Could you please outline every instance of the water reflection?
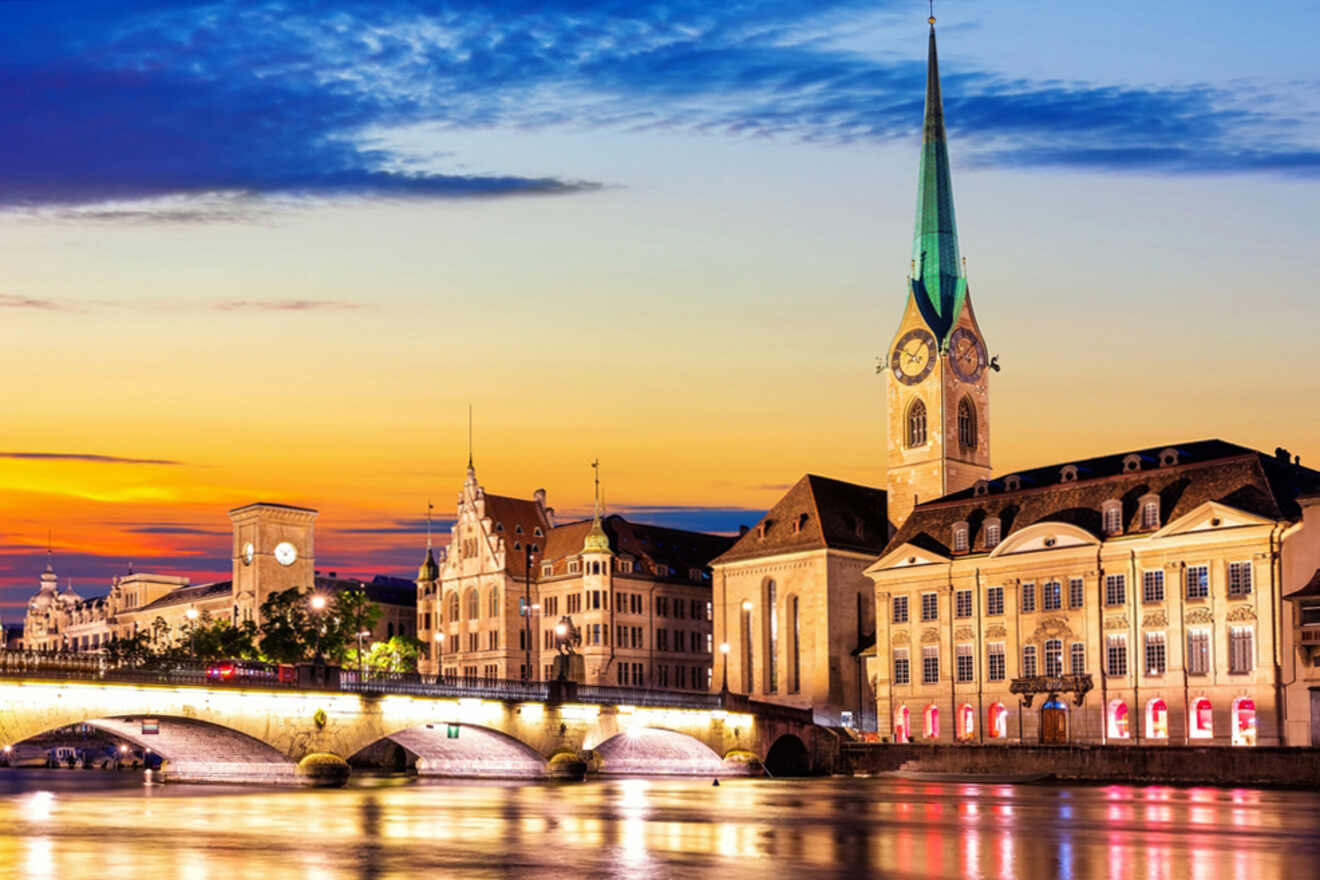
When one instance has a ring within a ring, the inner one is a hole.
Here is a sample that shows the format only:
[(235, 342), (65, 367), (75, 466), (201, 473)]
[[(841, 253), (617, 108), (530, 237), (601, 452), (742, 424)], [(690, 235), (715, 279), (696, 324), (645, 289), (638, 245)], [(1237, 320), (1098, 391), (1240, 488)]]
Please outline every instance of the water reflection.
[(1030, 877), (1240, 880), (1277, 876), (1311, 876), (1320, 852), (1320, 796), (1308, 793), (1176, 788), (938, 785), (876, 780), (729, 780), (716, 789), (705, 780), (629, 779), (573, 785), (476, 782), (373, 786), (334, 791), (260, 790), (220, 787), (148, 786), (130, 777), (71, 771), (0, 771), (0, 786), (13, 795), (0, 800), (0, 877), (45, 878), (120, 876), (229, 880), (246, 877), (390, 880), (423, 876), (576, 878), (742, 877)]

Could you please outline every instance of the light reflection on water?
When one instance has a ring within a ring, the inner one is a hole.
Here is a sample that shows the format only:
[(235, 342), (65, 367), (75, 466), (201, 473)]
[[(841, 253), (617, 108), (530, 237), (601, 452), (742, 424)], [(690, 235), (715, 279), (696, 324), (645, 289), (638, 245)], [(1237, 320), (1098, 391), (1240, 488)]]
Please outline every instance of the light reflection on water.
[(419, 876), (576, 878), (741, 877), (1028, 877), (1241, 880), (1280, 876), (1312, 876), (1320, 854), (1320, 796), (1312, 793), (1156, 787), (983, 786), (875, 780), (728, 780), (716, 789), (707, 780), (635, 779), (563, 785), (458, 781), (429, 784), (364, 786), (335, 791), (144, 785), (129, 777), (85, 771), (0, 771), (0, 871), (0, 877), (47, 878), (118, 876), (228, 880), (250, 877), (315, 880), (413, 878)]

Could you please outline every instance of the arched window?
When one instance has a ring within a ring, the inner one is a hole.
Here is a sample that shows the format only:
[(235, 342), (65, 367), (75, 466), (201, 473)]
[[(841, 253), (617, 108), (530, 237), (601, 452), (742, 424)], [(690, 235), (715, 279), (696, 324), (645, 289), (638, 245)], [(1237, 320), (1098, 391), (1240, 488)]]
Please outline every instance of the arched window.
[(1232, 745), (1237, 746), (1254, 746), (1256, 742), (1256, 712), (1253, 699), (1245, 698), (1238, 698), (1233, 701), (1232, 708)]
[(789, 693), (800, 693), (800, 633), (799, 600), (795, 594), (788, 599), (787, 606), (789, 619), (788, 624), (788, 636), (790, 640), (789, 651)]
[(1057, 639), (1051, 639), (1044, 642), (1045, 676), (1056, 677), (1063, 675), (1063, 664), (1062, 641)]
[(934, 704), (930, 704), (925, 709), (923, 714), (924, 722), (924, 737), (930, 739), (938, 739), (940, 731), (939, 726), (939, 712), (938, 707)]
[(959, 740), (968, 740), (972, 739), (974, 735), (975, 717), (975, 711), (970, 704), (964, 704), (959, 707), (957, 718), (956, 735)]
[(488, 616), (493, 618), (499, 616), (499, 593), (497, 588), (492, 588), (489, 593), (488, 602)]
[(448, 601), (448, 621), (453, 622), (460, 620), (460, 599), (457, 591), (450, 593)]
[(1209, 700), (1204, 697), (1194, 698), (1189, 708), (1190, 739), (1209, 739), (1213, 737), (1213, 717), (1212, 706)]
[(1120, 700), (1114, 700), (1109, 704), (1107, 717), (1108, 734), (1110, 739), (1125, 740), (1130, 737), (1129, 722), (1129, 713), (1127, 704)]
[(909, 408), (907, 416), (906, 445), (910, 448), (925, 445), (927, 437), (927, 421), (926, 408), (922, 400), (917, 398)]
[(975, 449), (977, 442), (976, 410), (974, 405), (969, 397), (963, 397), (959, 402), (957, 412), (959, 445), (964, 449)]
[(910, 713), (907, 705), (902, 705), (895, 711), (894, 722), (894, 739), (896, 743), (908, 743), (911, 741), (910, 718)]
[(468, 592), (467, 606), (467, 615), (469, 620), (476, 620), (479, 616), (479, 596), (478, 591), (474, 588)]
[(767, 693), (776, 693), (778, 689), (778, 647), (779, 643), (777, 597), (776, 582), (772, 579), (765, 582), (764, 613), (766, 618), (763, 622), (768, 641), (766, 662), (767, 684)]
[(1168, 740), (1168, 721), (1167, 702), (1161, 698), (1156, 698), (1149, 701), (1146, 708), (1146, 735), (1148, 739)]
[(1007, 710), (1002, 703), (996, 702), (991, 704), (987, 711), (988, 716), (987, 725), (987, 733), (990, 738), (1002, 739), (1007, 737)]

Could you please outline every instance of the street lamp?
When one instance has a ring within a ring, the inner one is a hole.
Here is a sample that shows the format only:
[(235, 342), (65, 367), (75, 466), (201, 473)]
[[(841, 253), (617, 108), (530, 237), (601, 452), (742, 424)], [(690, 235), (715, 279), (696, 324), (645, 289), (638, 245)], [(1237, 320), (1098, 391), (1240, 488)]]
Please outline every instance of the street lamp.
[(361, 681), (363, 676), (363, 640), (372, 634), (366, 630), (362, 630), (357, 633), (358, 645), (358, 665), (359, 681)]
[(722, 693), (728, 693), (727, 667), (728, 655), (730, 651), (730, 646), (728, 642), (722, 642), (719, 647), (720, 652), (722, 656)]
[(437, 684), (442, 680), (443, 672), (443, 650), (446, 637), (444, 632), (436, 631), (433, 637), (436, 644), (436, 665), (435, 669)]
[(196, 622), (200, 614), (195, 607), (190, 607), (185, 612), (185, 616), (189, 622), (189, 627), (191, 646), (191, 650), (194, 660), (197, 660), (196, 641), (195, 634), (196, 626)]
[(314, 662), (319, 666), (324, 666), (325, 662), (321, 650), (321, 639), (323, 626), (323, 622), (320, 618), (321, 613), (326, 609), (327, 601), (324, 595), (318, 593), (312, 596), (309, 603), (311, 610), (316, 614), (318, 618), (316, 630), (316, 638)]

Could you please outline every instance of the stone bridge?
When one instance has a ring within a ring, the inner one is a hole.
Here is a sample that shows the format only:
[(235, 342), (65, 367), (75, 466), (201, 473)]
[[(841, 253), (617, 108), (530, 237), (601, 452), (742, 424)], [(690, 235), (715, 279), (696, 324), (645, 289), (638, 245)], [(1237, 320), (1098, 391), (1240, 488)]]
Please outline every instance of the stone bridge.
[(351, 759), (373, 749), (401, 747), (420, 775), (529, 777), (601, 774), (790, 775), (832, 771), (839, 747), (835, 733), (811, 724), (810, 712), (750, 701), (736, 694), (660, 694), (672, 703), (685, 696), (705, 705), (645, 705), (657, 692), (638, 692), (636, 704), (601, 700), (548, 687), (545, 699), (479, 696), (442, 696), (374, 691), (367, 681), (355, 691), (282, 686), (120, 681), (102, 670), (97, 680), (0, 668), (0, 745), (11, 745), (67, 725), (88, 724), (118, 740), (152, 750), (164, 759), (163, 778), (176, 781), (343, 782)]

